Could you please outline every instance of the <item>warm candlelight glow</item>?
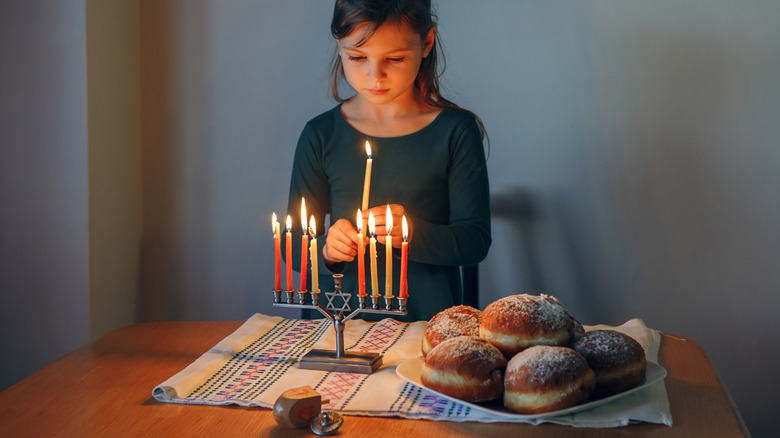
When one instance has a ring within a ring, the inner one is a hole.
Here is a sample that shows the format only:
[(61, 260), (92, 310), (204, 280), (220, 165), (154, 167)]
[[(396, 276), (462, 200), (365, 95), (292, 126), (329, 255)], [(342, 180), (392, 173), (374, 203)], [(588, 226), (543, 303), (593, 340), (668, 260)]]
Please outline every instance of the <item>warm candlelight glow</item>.
[(358, 253), (357, 257), (358, 261), (358, 296), (366, 296), (365, 287), (365, 252), (362, 229), (362, 213), (359, 208), (357, 211), (357, 228), (358, 233), (357, 235), (358, 245), (357, 251)]
[(361, 206), (361, 210), (366, 210), (368, 206), (370, 187), (372, 164), (372, 153), (370, 145), (367, 140), (365, 144), (367, 157), (364, 184), (363, 194)]
[(369, 241), (370, 249), (369, 257), (370, 257), (371, 280), (372, 292), (372, 297), (379, 297), (378, 282), (378, 271), (377, 260), (376, 239), (375, 220), (372, 212), (369, 213), (368, 224), (370, 237)]
[(401, 267), (399, 291), (399, 298), (408, 298), (408, 284), (407, 280), (408, 262), (408, 227), (405, 215), (402, 218), (402, 227), (403, 241), (401, 245)]
[(392, 239), (391, 232), (393, 225), (392, 213), (388, 204), (386, 211), (386, 228), (387, 234), (385, 238), (386, 271), (385, 298), (393, 298), (392, 289), (393, 270), (392, 267), (393, 263), (392, 256)]
[(388, 205), (386, 209), (386, 223), (387, 235), (390, 235), (393, 227), (393, 218), (389, 205)]
[(302, 198), (301, 203), (301, 222), (302, 232), (304, 235), (308, 234), (307, 231), (307, 227), (306, 229), (307, 222), (306, 217), (307, 219), (305, 200), (306, 199)]

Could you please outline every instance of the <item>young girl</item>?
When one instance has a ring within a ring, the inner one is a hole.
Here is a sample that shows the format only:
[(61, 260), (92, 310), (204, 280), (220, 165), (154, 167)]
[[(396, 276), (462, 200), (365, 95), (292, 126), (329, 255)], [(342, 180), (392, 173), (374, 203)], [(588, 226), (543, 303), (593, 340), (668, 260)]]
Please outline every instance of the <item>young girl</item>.
[[(343, 292), (352, 294), (351, 309), (357, 308), (357, 211), (361, 206), (366, 160), (365, 142), (369, 141), (372, 154), (372, 168), (368, 211), (362, 211), (364, 235), (369, 235), (365, 222), (372, 212), (376, 223), (380, 294), (384, 295), (384, 238), (387, 234), (386, 209), (390, 206), (393, 224), (390, 231), (396, 259), (402, 242), (402, 216), (406, 216), (410, 228), (408, 273), (409, 295), (407, 320), (427, 320), (442, 309), (461, 303), (459, 266), (476, 264), (485, 258), (491, 243), (488, 178), (482, 141), (484, 130), (477, 116), (444, 98), (439, 92), (437, 34), (429, 0), (336, 0), (330, 31), (338, 43), (331, 70), (331, 89), (339, 105), (308, 122), (299, 138), (293, 165), (288, 211), (292, 218), (300, 217), (301, 198), (305, 198), (307, 209), (320, 228), (329, 214), (331, 223), (325, 238), (318, 239), (322, 291), (333, 291), (333, 283), (328, 274), (344, 273)], [(356, 93), (345, 99), (340, 96), (339, 85), (344, 78)], [(394, 260), (393, 295), (398, 296), (400, 261)], [(366, 249), (367, 294), (371, 295), (368, 253)], [(363, 319), (379, 319), (365, 313)], [(303, 317), (317, 317), (317, 312)]]

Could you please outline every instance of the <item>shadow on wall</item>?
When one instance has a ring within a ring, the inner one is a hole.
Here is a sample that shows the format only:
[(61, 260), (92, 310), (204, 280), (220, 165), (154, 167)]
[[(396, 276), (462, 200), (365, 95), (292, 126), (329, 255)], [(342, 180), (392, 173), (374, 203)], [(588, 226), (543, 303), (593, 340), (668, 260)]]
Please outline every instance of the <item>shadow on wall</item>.
[(143, 236), (141, 254), (143, 319), (147, 321), (208, 319), (201, 309), (206, 308), (198, 301), (207, 301), (212, 286), (209, 256), (211, 252), (212, 193), (210, 167), (213, 160), (209, 145), (210, 93), (203, 85), (208, 83), (210, 51), (208, 23), (204, 11), (206, 7), (202, 1), (188, 3), (188, 8), (181, 8), (169, 1), (141, 3), (141, 76), (143, 212)]
[[(509, 254), (510, 263), (517, 261), (524, 261), (526, 266), (516, 266), (510, 270), (517, 277), (512, 279), (514, 284), (523, 284), (523, 290), (534, 291), (544, 291), (548, 289), (542, 274), (539, 252), (536, 239), (539, 216), (539, 209), (536, 201), (528, 191), (520, 187), (511, 187), (503, 192), (491, 195), (491, 212), (492, 220), (504, 222), (509, 226), (510, 233), (504, 240), (517, 243), (511, 246), (513, 252)], [(522, 278), (525, 274), (527, 278)]]

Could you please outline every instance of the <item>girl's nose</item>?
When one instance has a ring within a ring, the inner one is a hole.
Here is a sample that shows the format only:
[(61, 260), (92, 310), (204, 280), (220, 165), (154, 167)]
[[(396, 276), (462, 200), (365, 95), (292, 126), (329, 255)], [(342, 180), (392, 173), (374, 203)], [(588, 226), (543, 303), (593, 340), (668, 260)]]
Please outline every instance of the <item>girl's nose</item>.
[(373, 79), (383, 79), (386, 75), (382, 62), (371, 62), (369, 67), (368, 76)]

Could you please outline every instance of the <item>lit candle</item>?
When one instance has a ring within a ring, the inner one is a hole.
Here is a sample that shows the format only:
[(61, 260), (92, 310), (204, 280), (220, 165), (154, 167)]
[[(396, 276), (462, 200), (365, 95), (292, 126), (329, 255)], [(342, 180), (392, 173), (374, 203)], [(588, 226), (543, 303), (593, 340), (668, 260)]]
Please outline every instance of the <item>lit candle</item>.
[(311, 234), (310, 252), (312, 275), (312, 292), (319, 293), (318, 278), (318, 253), (317, 248), (316, 229), (316, 225), (314, 216), (312, 215), (310, 219), (309, 230), (310, 235)]
[(281, 290), (281, 262), (280, 225), (277, 219), (277, 214), (276, 216), (275, 211), (272, 216), (272, 221), (274, 244), (274, 290)]
[(372, 165), (372, 154), (370, 145), (368, 141), (366, 141), (365, 146), (367, 157), (365, 176), (363, 194), (361, 208), (364, 211), (368, 209), (368, 205), (370, 188)]
[(386, 212), (386, 226), (387, 234), (385, 239), (386, 265), (386, 274), (385, 297), (388, 298), (393, 298), (392, 289), (392, 280), (393, 276), (392, 265), (392, 238), (391, 234), (392, 226), (392, 215), (388, 204)]
[(307, 253), (308, 245), (307, 218), (305, 205), (305, 201), (302, 197), (301, 210), (302, 241), (301, 248), (300, 280), (299, 291), (307, 291), (307, 266), (308, 260)]
[(407, 268), (408, 266), (408, 227), (405, 215), (402, 218), (402, 227), (403, 241), (401, 245), (401, 267), (399, 293), (399, 298), (408, 298)]
[(380, 295), (378, 289), (378, 279), (377, 274), (378, 270), (377, 263), (376, 237), (375, 230), (375, 220), (372, 212), (370, 212), (368, 222), (370, 238), (369, 244), (370, 246), (370, 262), (371, 276), (372, 296), (377, 297)]
[(286, 221), (286, 281), (287, 291), (294, 291), (293, 284), (292, 259), (292, 236), (291, 231), (292, 225), (291, 218), (288, 214)]
[(358, 259), (358, 296), (366, 296), (365, 285), (365, 268), (364, 253), (365, 251), (363, 243), (362, 222), (362, 213), (360, 209), (357, 212), (357, 227), (358, 235), (357, 233), (358, 247), (357, 249), (358, 253), (357, 257)]

